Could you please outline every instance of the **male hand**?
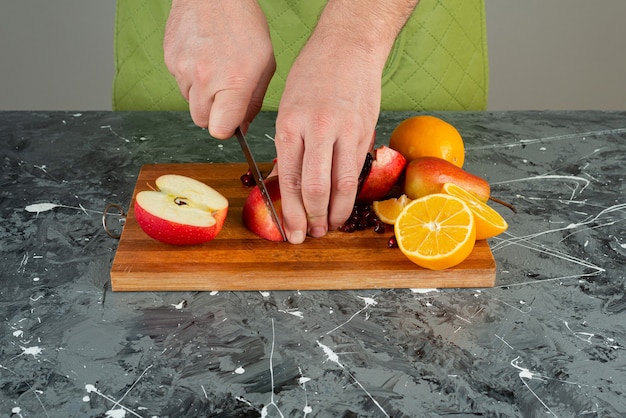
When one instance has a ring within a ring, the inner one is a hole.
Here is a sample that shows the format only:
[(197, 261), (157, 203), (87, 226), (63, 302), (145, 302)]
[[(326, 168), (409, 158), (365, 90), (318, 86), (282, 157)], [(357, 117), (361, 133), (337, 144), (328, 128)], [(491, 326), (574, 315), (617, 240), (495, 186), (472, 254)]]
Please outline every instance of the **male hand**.
[(314, 36), (304, 48), (291, 69), (280, 105), (276, 125), (277, 164), (280, 181), (283, 222), (290, 243), (302, 243), (307, 233), (314, 237), (321, 237), (330, 229), (335, 229), (342, 225), (351, 213), (356, 195), (359, 175), (366, 155), (373, 145), (374, 132), (380, 108), (381, 78), (381, 68), (365, 59), (363, 54), (355, 54), (348, 45), (336, 45), (328, 40), (324, 42)]
[(286, 233), (290, 243), (302, 243), (307, 232), (314, 237), (321, 237), (329, 230), (341, 226), (350, 215), (355, 201), (360, 171), (367, 153), (373, 145), (375, 128), (380, 108), (382, 70), (396, 37), (417, 4), (418, 0), (390, 0), (382, 2), (378, 0), (329, 0), (312, 35), (296, 60), (288, 76), (276, 123), (276, 140), (283, 220)]
[(256, 1), (207, 0), (174, 0), (167, 23), (164, 40), (164, 55), (166, 66), (176, 79), (181, 93), (189, 103), (192, 120), (200, 127), (207, 128), (212, 136), (226, 140), (232, 136), (236, 127), (242, 125), (244, 130), (259, 112), (269, 83), (275, 71), (276, 65), (266, 19)]

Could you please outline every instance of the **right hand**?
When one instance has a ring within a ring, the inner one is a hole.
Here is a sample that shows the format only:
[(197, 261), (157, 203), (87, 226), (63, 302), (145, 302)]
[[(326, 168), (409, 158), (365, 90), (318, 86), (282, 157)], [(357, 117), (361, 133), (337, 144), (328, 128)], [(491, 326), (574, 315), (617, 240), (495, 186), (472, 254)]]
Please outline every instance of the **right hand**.
[(256, 1), (250, 0), (243, 1), (221, 0), (217, 1), (195, 0), (174, 0), (167, 21), (164, 40), (164, 57), (167, 68), (175, 77), (182, 94), (189, 103), (191, 117), (195, 124), (203, 128), (207, 128), (212, 136), (219, 139), (229, 139), (237, 126), (242, 126), (244, 131), (261, 109), (265, 93), (276, 68), (276, 64), (266, 18)]

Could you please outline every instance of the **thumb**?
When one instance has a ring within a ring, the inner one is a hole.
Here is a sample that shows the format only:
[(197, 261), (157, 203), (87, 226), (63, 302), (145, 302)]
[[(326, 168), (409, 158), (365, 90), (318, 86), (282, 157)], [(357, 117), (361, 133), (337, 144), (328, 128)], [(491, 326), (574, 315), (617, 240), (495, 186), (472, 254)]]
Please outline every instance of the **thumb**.
[(215, 94), (209, 117), (208, 129), (210, 134), (214, 137), (220, 139), (228, 139), (233, 135), (236, 128), (242, 124), (246, 115), (250, 99), (250, 95), (240, 90), (223, 90)]

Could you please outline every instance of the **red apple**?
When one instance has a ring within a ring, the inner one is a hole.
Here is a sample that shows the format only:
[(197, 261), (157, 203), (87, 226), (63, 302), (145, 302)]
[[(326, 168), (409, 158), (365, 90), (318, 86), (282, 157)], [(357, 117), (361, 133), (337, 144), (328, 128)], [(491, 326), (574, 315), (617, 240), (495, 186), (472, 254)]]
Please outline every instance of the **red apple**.
[[(258, 186), (254, 186), (251, 190), (244, 204), (242, 215), (244, 225), (252, 232), (268, 240), (275, 241), (283, 241), (282, 235), (273, 220), (269, 210), (263, 199), (261, 192)], [(269, 196), (273, 203), (280, 222), (282, 222), (281, 199), (278, 176), (272, 176), (265, 179), (265, 183)]]
[(228, 200), (218, 192), (206, 184), (188, 177), (172, 174), (159, 176), (156, 181), (157, 191), (142, 191), (137, 194), (134, 207), (136, 220), (140, 227), (148, 236), (165, 243), (176, 245), (190, 245), (203, 243), (212, 240), (220, 231), (225, 221), (228, 210)]
[(373, 159), (371, 168), (363, 183), (363, 185), (357, 196), (357, 200), (363, 202), (368, 202), (383, 199), (391, 190), (402, 174), (408, 161), (401, 153), (383, 145), (371, 152)]
[(485, 203), (490, 197), (490, 186), (488, 182), (482, 178), (470, 173), (447, 161), (436, 157), (422, 157), (412, 160), (407, 166), (405, 172), (405, 179), (404, 190), (407, 196), (411, 199), (416, 199), (429, 194), (440, 193), (445, 183), (453, 183), (471, 193)]

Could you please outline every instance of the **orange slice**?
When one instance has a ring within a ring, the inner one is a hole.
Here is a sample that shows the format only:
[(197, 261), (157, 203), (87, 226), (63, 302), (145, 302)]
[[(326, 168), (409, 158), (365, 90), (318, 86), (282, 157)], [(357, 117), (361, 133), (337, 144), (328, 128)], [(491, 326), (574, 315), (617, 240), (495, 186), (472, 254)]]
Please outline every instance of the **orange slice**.
[(464, 189), (452, 183), (445, 183), (442, 188), (442, 192), (459, 198), (465, 201), (475, 216), (476, 228), (476, 240), (481, 240), (494, 237), (507, 230), (508, 226), (507, 222), (499, 213), (482, 201)]
[(397, 198), (392, 198), (382, 201), (375, 201), (372, 203), (372, 207), (375, 213), (382, 222), (393, 225), (395, 221), (398, 216), (402, 211), (407, 204), (412, 201), (404, 194)]
[(461, 199), (447, 194), (437, 193), (413, 200), (406, 206), (397, 218), (394, 227), (395, 236), (399, 247), (403, 254), (416, 264), (422, 267), (434, 270), (444, 269), (457, 265), (467, 258), (472, 251), (475, 243), (476, 228), (473, 214), (466, 203)]

